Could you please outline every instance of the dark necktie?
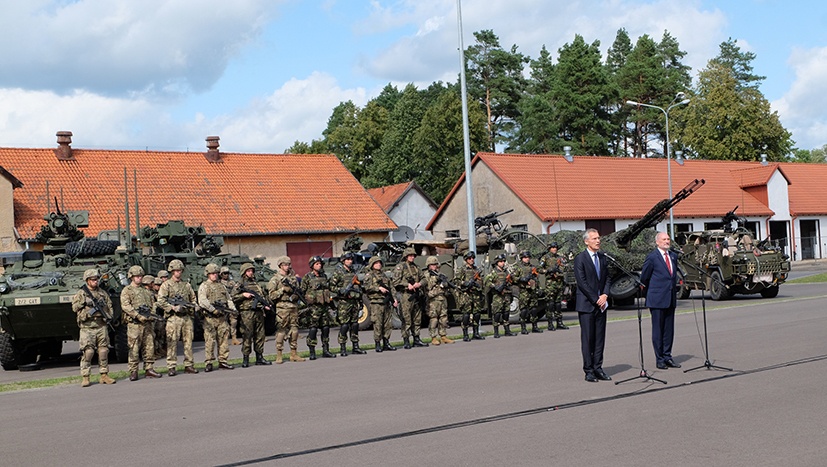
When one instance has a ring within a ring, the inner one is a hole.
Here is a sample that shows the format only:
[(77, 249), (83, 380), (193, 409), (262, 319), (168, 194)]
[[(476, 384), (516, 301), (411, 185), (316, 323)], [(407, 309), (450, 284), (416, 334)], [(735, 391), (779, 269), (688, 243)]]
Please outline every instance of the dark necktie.
[(671, 277), (672, 273), (673, 275), (672, 269), (671, 262), (668, 255), (668, 252), (666, 252), (665, 251), (664, 256), (668, 271)]
[(596, 272), (598, 278), (599, 280), (600, 273), (600, 269), (598, 257), (597, 253), (594, 253), (593, 255), (593, 259)]

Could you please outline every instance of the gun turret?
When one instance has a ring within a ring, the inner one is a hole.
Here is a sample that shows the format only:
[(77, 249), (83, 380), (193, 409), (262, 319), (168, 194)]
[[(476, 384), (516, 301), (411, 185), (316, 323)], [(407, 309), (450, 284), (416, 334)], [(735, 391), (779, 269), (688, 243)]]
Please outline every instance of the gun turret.
[[(726, 213), (722, 218), (723, 228), (725, 233), (732, 233), (736, 231), (739, 227), (743, 227), (746, 223), (746, 218), (739, 216), (735, 213), (739, 206), (737, 205), (734, 209)], [(733, 227), (733, 222), (735, 223), (735, 227)]]
[(159, 224), (155, 227), (144, 227), (141, 233), (141, 242), (146, 246), (150, 247), (157, 254), (186, 253), (195, 251), (195, 246), (203, 242), (208, 236), (202, 226), (193, 227), (185, 225), (184, 221), (180, 220), (172, 220), (163, 224)]
[(514, 209), (510, 209), (503, 212), (493, 212), (485, 216), (475, 218), (475, 228), (479, 234), (481, 229), (492, 229), (495, 231), (499, 231), (503, 229), (503, 225), (498, 218), (503, 215), (508, 213), (513, 212)]

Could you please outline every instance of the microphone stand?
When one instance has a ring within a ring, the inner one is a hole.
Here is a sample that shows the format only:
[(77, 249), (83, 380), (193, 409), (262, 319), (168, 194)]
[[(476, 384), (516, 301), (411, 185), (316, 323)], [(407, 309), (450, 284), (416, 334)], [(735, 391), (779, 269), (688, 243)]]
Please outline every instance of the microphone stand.
[[(705, 290), (702, 290), (702, 310), (704, 333), (704, 352), (705, 360), (702, 365), (685, 370), (684, 373), (704, 368), (708, 370), (715, 369), (726, 371), (733, 371), (733, 369), (719, 366), (712, 364), (709, 358), (709, 341), (708, 337), (707, 316), (705, 302)], [(688, 262), (683, 263), (683, 264), (692, 268), (702, 276), (716, 282), (723, 287), (728, 287), (724, 284), (715, 277), (711, 275), (698, 266)]]
[(637, 305), (637, 313), (639, 336), (639, 347), (640, 371), (638, 375), (630, 378), (615, 382), (615, 385), (638, 379), (643, 379), (667, 384), (666, 381), (656, 378), (650, 375), (645, 368), (644, 363), (643, 343), (642, 334), (642, 319), (641, 294), (643, 285), (635, 274), (625, 268), (614, 258), (604, 253), (605, 256), (625, 275), (633, 280), (637, 287), (637, 295), (636, 299)]

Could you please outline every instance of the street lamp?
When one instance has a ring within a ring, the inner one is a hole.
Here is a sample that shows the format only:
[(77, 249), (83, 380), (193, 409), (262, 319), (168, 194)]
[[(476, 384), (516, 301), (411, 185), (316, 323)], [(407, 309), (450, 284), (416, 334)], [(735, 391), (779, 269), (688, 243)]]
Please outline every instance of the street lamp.
[[(647, 107), (660, 110), (664, 113), (666, 121), (665, 130), (666, 128), (666, 147), (667, 167), (668, 181), (669, 199), (673, 198), (671, 173), (670, 152), (669, 127), (669, 111), (676, 106), (685, 105), (689, 103), (691, 99), (684, 99), (671, 105), (665, 109), (661, 107), (649, 104), (646, 104), (630, 100), (626, 100), (626, 104), (634, 106)], [(669, 225), (670, 236), (674, 239), (674, 225), (673, 210), (670, 206), (669, 214), (670, 218)], [(686, 96), (683, 92), (678, 92), (673, 102)]]

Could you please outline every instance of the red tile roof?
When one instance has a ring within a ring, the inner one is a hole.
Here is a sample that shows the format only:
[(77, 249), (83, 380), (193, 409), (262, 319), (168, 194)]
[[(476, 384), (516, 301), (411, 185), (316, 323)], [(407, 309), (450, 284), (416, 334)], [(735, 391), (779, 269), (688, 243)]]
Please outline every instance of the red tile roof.
[(383, 210), (387, 213), (389, 212), (408, 190), (413, 184), (413, 182), (404, 182), (402, 183), (377, 188), (367, 189), (368, 193), (372, 196)]
[[(655, 204), (669, 195), (666, 160), (576, 156), (571, 164), (560, 155), (537, 155), (478, 153), (472, 164), (485, 163), (541, 220), (618, 219), (631, 219), (641, 217)], [(739, 205), (738, 214), (744, 216), (772, 216), (774, 211), (738, 185), (754, 186), (766, 184), (776, 169), (790, 182), (789, 191), (791, 212), (827, 215), (827, 164), (782, 163), (763, 166), (758, 162), (688, 160), (682, 166), (671, 160), (672, 194), (676, 193), (695, 179), (705, 179), (707, 183), (673, 209), (676, 217), (719, 217)], [(459, 179), (427, 227), (431, 229), (447, 204), (464, 184), (464, 173)]]
[[(90, 236), (117, 226), (118, 218), (124, 228), (124, 167), (129, 181), (128, 196), (134, 207), (133, 172), (137, 171), (141, 225), (151, 225), (177, 219), (204, 227), (210, 233), (236, 235), (277, 235), (282, 234), (396, 230), (396, 226), (334, 155), (293, 155), (221, 153), (222, 161), (215, 163), (208, 162), (203, 153), (182, 152), (126, 151), (72, 149), (75, 160), (59, 161), (53, 149), (0, 148), (0, 164), (25, 184), (14, 192), (15, 223), (22, 237), (31, 239), (40, 228), (46, 209), (46, 181), (50, 182), (50, 196), (63, 197), (66, 210), (89, 209), (90, 225), (84, 231)], [(130, 216), (133, 227), (135, 222), (133, 209)]]

